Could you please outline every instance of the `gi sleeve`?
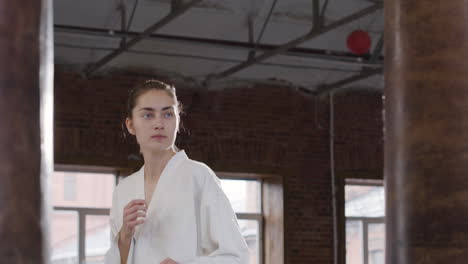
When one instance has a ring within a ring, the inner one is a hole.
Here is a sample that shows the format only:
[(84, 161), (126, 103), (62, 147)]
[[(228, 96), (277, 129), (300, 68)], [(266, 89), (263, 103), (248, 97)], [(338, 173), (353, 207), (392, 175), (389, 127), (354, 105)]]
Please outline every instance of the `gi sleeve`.
[(203, 255), (191, 261), (182, 264), (247, 264), (249, 255), (247, 244), (241, 234), (238, 224), (236, 216), (227, 197), (221, 188), (220, 181), (210, 169), (209, 174), (205, 179), (203, 186), (201, 190), (200, 209), (201, 250)]

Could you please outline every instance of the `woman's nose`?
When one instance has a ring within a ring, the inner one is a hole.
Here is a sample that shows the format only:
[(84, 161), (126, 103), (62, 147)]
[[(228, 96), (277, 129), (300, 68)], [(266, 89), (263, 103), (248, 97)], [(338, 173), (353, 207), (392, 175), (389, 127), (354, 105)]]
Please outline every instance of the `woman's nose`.
[(164, 127), (163, 124), (162, 119), (160, 115), (156, 115), (156, 117), (154, 119), (153, 124), (153, 128), (156, 129), (162, 129)]

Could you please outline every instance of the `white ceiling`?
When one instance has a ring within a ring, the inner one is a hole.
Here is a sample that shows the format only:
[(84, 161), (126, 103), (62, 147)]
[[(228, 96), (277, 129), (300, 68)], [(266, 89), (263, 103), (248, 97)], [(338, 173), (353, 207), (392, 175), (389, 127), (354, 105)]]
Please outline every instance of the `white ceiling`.
[[(247, 60), (249, 52), (249, 17), (252, 22), (254, 39), (257, 40), (263, 25), (275, 0), (203, 0), (155, 32), (156, 36), (144, 39), (97, 70), (96, 74), (109, 68), (144, 67), (154, 69), (194, 78), (201, 81), (212, 75), (220, 72)], [(170, 0), (54, 0), (55, 50), (56, 63), (76, 65), (84, 70), (86, 66), (99, 60), (120, 46), (121, 39), (116, 35), (121, 28), (121, 12), (119, 6), (126, 5), (127, 21), (137, 1), (135, 12), (129, 31), (135, 34), (130, 39), (167, 15), (171, 9)], [(284, 80), (313, 91), (319, 86), (332, 83), (359, 74), (365, 65), (372, 68), (382, 67), (382, 57), (369, 62), (369, 56), (359, 57), (351, 54), (346, 46), (346, 36), (355, 29), (367, 30), (372, 38), (372, 51), (381, 37), (383, 30), (383, 8), (300, 44), (295, 51), (270, 57), (261, 62), (222, 78), (222, 80), (254, 80), (277, 79)], [(277, 0), (260, 42), (263, 45), (279, 46), (310, 32), (313, 25), (313, 0)], [(369, 0), (329, 0), (324, 17), (325, 26), (370, 6), (378, 2)], [(383, 78), (380, 73), (370, 77), (341, 86), (344, 87), (359, 87), (383, 89)], [(169, 39), (170, 36), (188, 37), (190, 41)], [(319, 0), (321, 9), (326, 0)], [(260, 55), (265, 50), (259, 49), (256, 54)]]

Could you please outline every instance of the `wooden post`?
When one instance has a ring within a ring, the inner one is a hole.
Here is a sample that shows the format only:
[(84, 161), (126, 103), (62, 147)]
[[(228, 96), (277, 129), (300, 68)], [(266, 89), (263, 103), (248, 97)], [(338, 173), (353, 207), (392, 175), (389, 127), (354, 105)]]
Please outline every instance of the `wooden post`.
[(390, 0), (385, 2), (385, 173), (387, 196), (386, 228), (387, 240), (386, 264), (467, 263), (468, 259), (468, 85), (468, 6), (465, 0), (444, 1), (440, 0), (427, 1), (423, 0)]

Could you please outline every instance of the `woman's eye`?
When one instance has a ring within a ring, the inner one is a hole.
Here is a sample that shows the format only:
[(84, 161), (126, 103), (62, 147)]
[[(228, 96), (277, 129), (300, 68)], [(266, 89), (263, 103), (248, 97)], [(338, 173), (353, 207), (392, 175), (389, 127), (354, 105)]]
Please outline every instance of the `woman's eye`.
[(153, 115), (150, 113), (145, 113), (145, 115), (144, 113), (142, 117), (145, 119), (148, 119), (152, 117)]
[(164, 116), (165, 118), (169, 118), (173, 116), (173, 113), (169, 112), (167, 113), (165, 113)]

